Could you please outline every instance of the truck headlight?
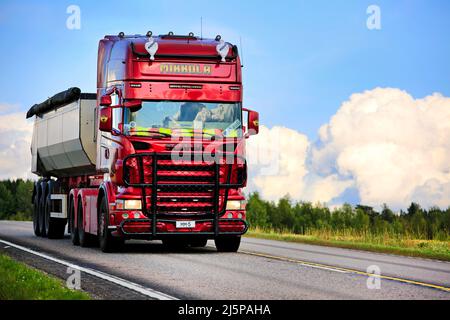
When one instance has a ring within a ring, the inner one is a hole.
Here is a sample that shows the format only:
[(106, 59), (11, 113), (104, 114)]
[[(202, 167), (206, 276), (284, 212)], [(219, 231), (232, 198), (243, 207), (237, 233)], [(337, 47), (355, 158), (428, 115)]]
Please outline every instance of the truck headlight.
[(141, 200), (127, 200), (119, 199), (121, 200), (116, 200), (116, 209), (121, 210), (141, 210), (142, 206), (141, 204)]
[(229, 200), (227, 201), (226, 210), (245, 210), (247, 201), (243, 200)]

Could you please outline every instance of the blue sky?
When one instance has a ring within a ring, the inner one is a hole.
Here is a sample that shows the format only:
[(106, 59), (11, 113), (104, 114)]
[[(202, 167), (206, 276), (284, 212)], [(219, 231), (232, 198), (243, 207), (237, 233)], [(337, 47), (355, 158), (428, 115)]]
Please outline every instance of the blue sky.
[[(157, 34), (173, 31), (177, 33), (200, 32), (200, 17), (203, 17), (203, 35), (212, 37), (219, 33), (227, 40), (238, 44), (242, 37), (244, 64), (245, 105), (260, 110), (262, 123), (268, 126), (281, 125), (301, 131), (314, 140), (319, 127), (328, 120), (351, 94), (379, 87), (395, 87), (406, 91), (418, 98), (437, 92), (450, 96), (450, 2), (445, 0), (393, 0), (289, 1), (266, 2), (258, 1), (81, 1), (2, 1), (0, 3), (0, 36), (3, 43), (0, 55), (1, 78), (0, 85), (3, 90), (0, 103), (18, 105), (22, 110), (56, 92), (71, 86), (79, 86), (84, 91), (94, 92), (96, 83), (96, 54), (98, 42), (105, 34), (117, 34), (120, 30), (129, 33), (145, 33), (148, 29)], [(381, 7), (382, 30), (372, 32), (366, 28), (366, 9), (371, 3)], [(71, 3), (81, 7), (81, 30), (67, 30), (66, 25), (66, 9)]]
[[(148, 29), (159, 35), (172, 31), (178, 34), (200, 33), (200, 18), (203, 18), (203, 36), (212, 38), (218, 33), (225, 40), (242, 46), (241, 56), (244, 64), (244, 105), (260, 112), (261, 123), (265, 125), (258, 136), (252, 138), (256, 146), (275, 148), (279, 159), (279, 172), (268, 177), (258, 172), (252, 176), (250, 189), (259, 191), (269, 199), (276, 199), (290, 192), (294, 198), (338, 204), (345, 202), (377, 205), (386, 202), (396, 208), (405, 207), (411, 201), (444, 207), (450, 205), (450, 149), (448, 144), (450, 133), (450, 89), (450, 0), (369, 0), (248, 1), (100, 1), (0, 0), (0, 66), (2, 74), (0, 78), (0, 166), (0, 178), (29, 176), (29, 147), (32, 129), (30, 122), (26, 122), (22, 113), (35, 103), (69, 87), (78, 86), (85, 92), (96, 92), (97, 42), (107, 34), (117, 34), (122, 31), (128, 34), (145, 34)], [(66, 26), (69, 5), (78, 5), (81, 10), (81, 30), (69, 30)], [(366, 26), (369, 5), (377, 5), (381, 11), (381, 30), (369, 30)], [(320, 127), (334, 130), (327, 141), (318, 142), (318, 131)], [(347, 103), (345, 112), (339, 107), (354, 94), (363, 93)], [(437, 91), (443, 95), (424, 99)], [(394, 89), (373, 90), (378, 87)]]

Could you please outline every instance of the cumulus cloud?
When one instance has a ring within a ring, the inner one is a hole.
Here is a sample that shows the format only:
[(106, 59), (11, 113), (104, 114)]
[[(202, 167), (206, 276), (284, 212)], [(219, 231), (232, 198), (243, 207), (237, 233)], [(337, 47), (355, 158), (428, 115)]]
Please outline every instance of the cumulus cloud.
[(259, 191), (262, 197), (269, 200), (276, 200), (288, 194), (292, 199), (300, 200), (306, 200), (314, 202), (328, 202), (333, 199), (336, 195), (342, 193), (345, 189), (354, 183), (349, 180), (339, 180), (338, 175), (330, 175), (325, 177), (321, 177), (313, 174), (307, 169), (307, 162), (310, 146), (310, 142), (306, 135), (291, 129), (277, 126), (270, 129), (262, 125), (259, 134), (251, 138), (248, 143), (247, 154), (250, 172), (249, 187), (250, 191)]
[[(343, 192), (350, 187), (357, 189), (361, 203), (376, 206), (386, 203), (395, 208), (405, 208), (412, 200), (428, 206), (436, 205), (442, 207), (450, 206), (450, 99), (438, 94), (434, 94), (423, 99), (415, 99), (406, 92), (398, 89), (376, 89), (352, 95), (348, 101), (344, 102), (334, 116), (319, 131), (319, 140), (313, 144), (301, 133), (285, 128), (264, 129), (255, 145), (263, 143), (268, 137), (275, 136), (277, 143), (274, 148), (280, 153), (280, 176), (268, 177), (252, 171), (250, 189), (257, 190), (270, 199), (278, 198), (288, 193), (295, 199), (312, 201), (329, 202), (334, 199), (338, 201)], [(250, 146), (255, 142), (249, 141)]]
[(249, 139), (247, 154), (251, 177), (249, 186), (250, 190), (259, 190), (264, 198), (272, 200), (276, 200), (287, 194), (295, 198), (300, 198), (304, 190), (304, 186), (303, 179), (307, 173), (305, 162), (308, 149), (310, 144), (306, 135), (300, 133), (294, 130), (282, 127), (275, 127), (271, 129), (261, 125), (259, 134)]
[(21, 178), (25, 179), (35, 177), (30, 173), (31, 163), (30, 147), (32, 134), (32, 122), (25, 120), (25, 112), (18, 112), (16, 107), (6, 104), (0, 104), (0, 179), (5, 179), (10, 178), (14, 179)]

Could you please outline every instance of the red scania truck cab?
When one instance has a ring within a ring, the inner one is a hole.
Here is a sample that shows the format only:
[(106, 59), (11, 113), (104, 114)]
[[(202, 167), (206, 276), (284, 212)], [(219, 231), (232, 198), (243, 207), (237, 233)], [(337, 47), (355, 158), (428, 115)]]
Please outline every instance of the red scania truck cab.
[(70, 88), (31, 108), (27, 114), (27, 118), (35, 116), (32, 145), (32, 171), (42, 178), (36, 182), (32, 197), (34, 208), (33, 228), (36, 235), (51, 238), (62, 238), (67, 224), (74, 245), (88, 246), (98, 244), (103, 252), (113, 252), (128, 239), (162, 240), (165, 245), (203, 247), (209, 239), (214, 239), (218, 251), (233, 252), (238, 250), (241, 236), (248, 230), (245, 211), (245, 199), (241, 189), (246, 186), (247, 166), (245, 155), (245, 142), (247, 137), (258, 133), (258, 113), (244, 108), (241, 65), (237, 47), (221, 40), (219, 35), (214, 39), (201, 39), (191, 34), (184, 36), (170, 34), (155, 36), (148, 32), (145, 36), (121, 34), (100, 39), (98, 54), (97, 94), (81, 93), (79, 88)]

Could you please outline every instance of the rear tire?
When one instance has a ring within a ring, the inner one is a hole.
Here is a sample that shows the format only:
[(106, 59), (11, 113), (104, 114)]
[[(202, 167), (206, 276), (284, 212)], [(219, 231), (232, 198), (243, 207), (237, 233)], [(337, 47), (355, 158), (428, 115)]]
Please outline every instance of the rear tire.
[(89, 234), (90, 233), (85, 232), (84, 228), (83, 219), (83, 208), (81, 199), (79, 199), (78, 202), (78, 208), (77, 212), (78, 220), (78, 233), (79, 243), (81, 247), (90, 247), (94, 245), (94, 239), (93, 235)]
[(100, 248), (102, 252), (106, 253), (110, 253), (115, 252), (122, 248), (125, 242), (123, 238), (114, 238), (111, 233), (108, 227), (109, 225), (109, 216), (107, 200), (106, 196), (102, 198), (99, 210), (98, 219), (98, 239)]
[(71, 199), (69, 207), (69, 224), (71, 232), (71, 240), (73, 245), (77, 246), (80, 244), (79, 239), (78, 232), (78, 228), (76, 227), (74, 202), (73, 199)]
[(33, 226), (34, 234), (37, 236), (41, 236), (41, 233), (39, 221), (39, 198), (37, 192), (35, 196), (34, 195), (33, 206)]
[(50, 216), (51, 210), (51, 195), (49, 194), (46, 199), (44, 213), (45, 211), (45, 230), (48, 238), (51, 239), (60, 239), (64, 237), (65, 227), (66, 223), (65, 219), (53, 218)]
[(237, 252), (239, 248), (241, 240), (241, 236), (221, 236), (217, 238), (216, 237), (215, 242), (216, 248), (218, 252)]

